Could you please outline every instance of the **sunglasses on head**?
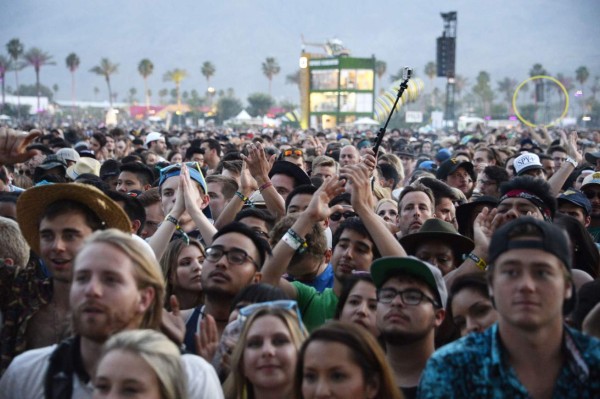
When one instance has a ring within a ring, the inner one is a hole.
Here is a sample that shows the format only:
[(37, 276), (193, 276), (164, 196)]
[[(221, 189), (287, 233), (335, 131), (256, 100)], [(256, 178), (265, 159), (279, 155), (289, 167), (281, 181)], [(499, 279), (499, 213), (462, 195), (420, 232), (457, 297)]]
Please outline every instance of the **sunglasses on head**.
[(357, 213), (350, 211), (349, 211), (342, 212), (336, 212), (330, 215), (330, 219), (334, 221), (339, 221), (342, 217), (343, 215), (344, 219), (346, 219), (357, 216)]
[(293, 300), (277, 300), (265, 302), (252, 304), (244, 307), (239, 310), (239, 314), (238, 318), (243, 324), (252, 314), (261, 309), (272, 308), (276, 308), (290, 311), (295, 314), (298, 320), (300, 327), (304, 328), (299, 308), (297, 302)]
[[(180, 170), (182, 166), (182, 164), (181, 163), (177, 163), (165, 167), (161, 169), (160, 168), (160, 173), (161, 177), (164, 175), (176, 170)], [(200, 163), (196, 162), (186, 162), (185, 165), (189, 168), (195, 169), (202, 173)]]

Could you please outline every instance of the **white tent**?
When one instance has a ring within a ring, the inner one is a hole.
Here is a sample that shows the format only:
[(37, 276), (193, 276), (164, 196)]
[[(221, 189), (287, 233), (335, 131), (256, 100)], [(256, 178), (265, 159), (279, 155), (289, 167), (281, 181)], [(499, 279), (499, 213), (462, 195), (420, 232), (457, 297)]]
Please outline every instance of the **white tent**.
[(367, 117), (362, 117), (353, 122), (353, 125), (358, 126), (371, 126), (380, 125), (380, 123), (379, 122)]

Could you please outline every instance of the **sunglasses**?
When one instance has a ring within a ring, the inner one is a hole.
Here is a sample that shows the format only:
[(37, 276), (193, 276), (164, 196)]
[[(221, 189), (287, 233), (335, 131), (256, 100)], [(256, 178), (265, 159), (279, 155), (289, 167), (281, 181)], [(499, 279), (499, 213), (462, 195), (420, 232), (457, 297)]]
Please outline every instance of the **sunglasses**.
[(265, 302), (252, 304), (244, 307), (239, 310), (239, 314), (238, 318), (243, 324), (252, 314), (261, 309), (266, 309), (273, 308), (286, 310), (290, 311), (295, 314), (298, 320), (301, 329), (304, 329), (304, 326), (298, 305), (297, 301), (291, 300), (277, 300)]
[(303, 156), (303, 151), (299, 149), (286, 149), (288, 150), (283, 150), (281, 153), (281, 157), (297, 156), (299, 157)]
[(347, 219), (353, 217), (358, 216), (357, 213), (350, 211), (349, 211), (342, 212), (336, 212), (330, 215), (330, 219), (334, 221), (339, 221), (342, 217), (343, 215), (344, 219)]

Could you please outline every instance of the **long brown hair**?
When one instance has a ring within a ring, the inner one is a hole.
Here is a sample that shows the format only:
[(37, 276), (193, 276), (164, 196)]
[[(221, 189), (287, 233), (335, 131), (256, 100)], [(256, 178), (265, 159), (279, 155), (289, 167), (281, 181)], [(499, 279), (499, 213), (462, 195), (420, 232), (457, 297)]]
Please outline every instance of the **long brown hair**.
[[(190, 238), (188, 245), (183, 239), (176, 239), (170, 242), (165, 252), (160, 260), (160, 264), (165, 280), (165, 298), (164, 305), (167, 310), (171, 311), (170, 302), (170, 297), (174, 292), (173, 279), (177, 277), (178, 258), (181, 252), (186, 246), (191, 245), (195, 246), (199, 249), (203, 256), (205, 256), (204, 246), (198, 241)], [(203, 293), (199, 293), (196, 306), (203, 303)]]
[(298, 355), (294, 385), (294, 398), (302, 399), (302, 388), (304, 368), (304, 358), (307, 347), (311, 342), (320, 341), (344, 344), (349, 349), (354, 363), (361, 368), (365, 384), (376, 384), (378, 391), (374, 399), (400, 399), (405, 398), (395, 384), (391, 368), (388, 364), (383, 351), (376, 339), (365, 329), (352, 323), (348, 323), (336, 321), (332, 321), (313, 331), (309, 337), (303, 344)]

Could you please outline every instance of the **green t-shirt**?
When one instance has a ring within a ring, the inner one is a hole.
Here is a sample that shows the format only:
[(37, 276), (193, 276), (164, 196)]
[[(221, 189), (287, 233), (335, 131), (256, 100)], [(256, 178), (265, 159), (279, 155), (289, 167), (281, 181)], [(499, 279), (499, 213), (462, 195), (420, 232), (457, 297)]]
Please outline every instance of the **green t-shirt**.
[(315, 288), (296, 281), (291, 284), (296, 288), (297, 296), (297, 301), (303, 318), (303, 322), (309, 332), (310, 332), (322, 325), (328, 320), (333, 319), (338, 302), (338, 298), (330, 287), (319, 293)]

